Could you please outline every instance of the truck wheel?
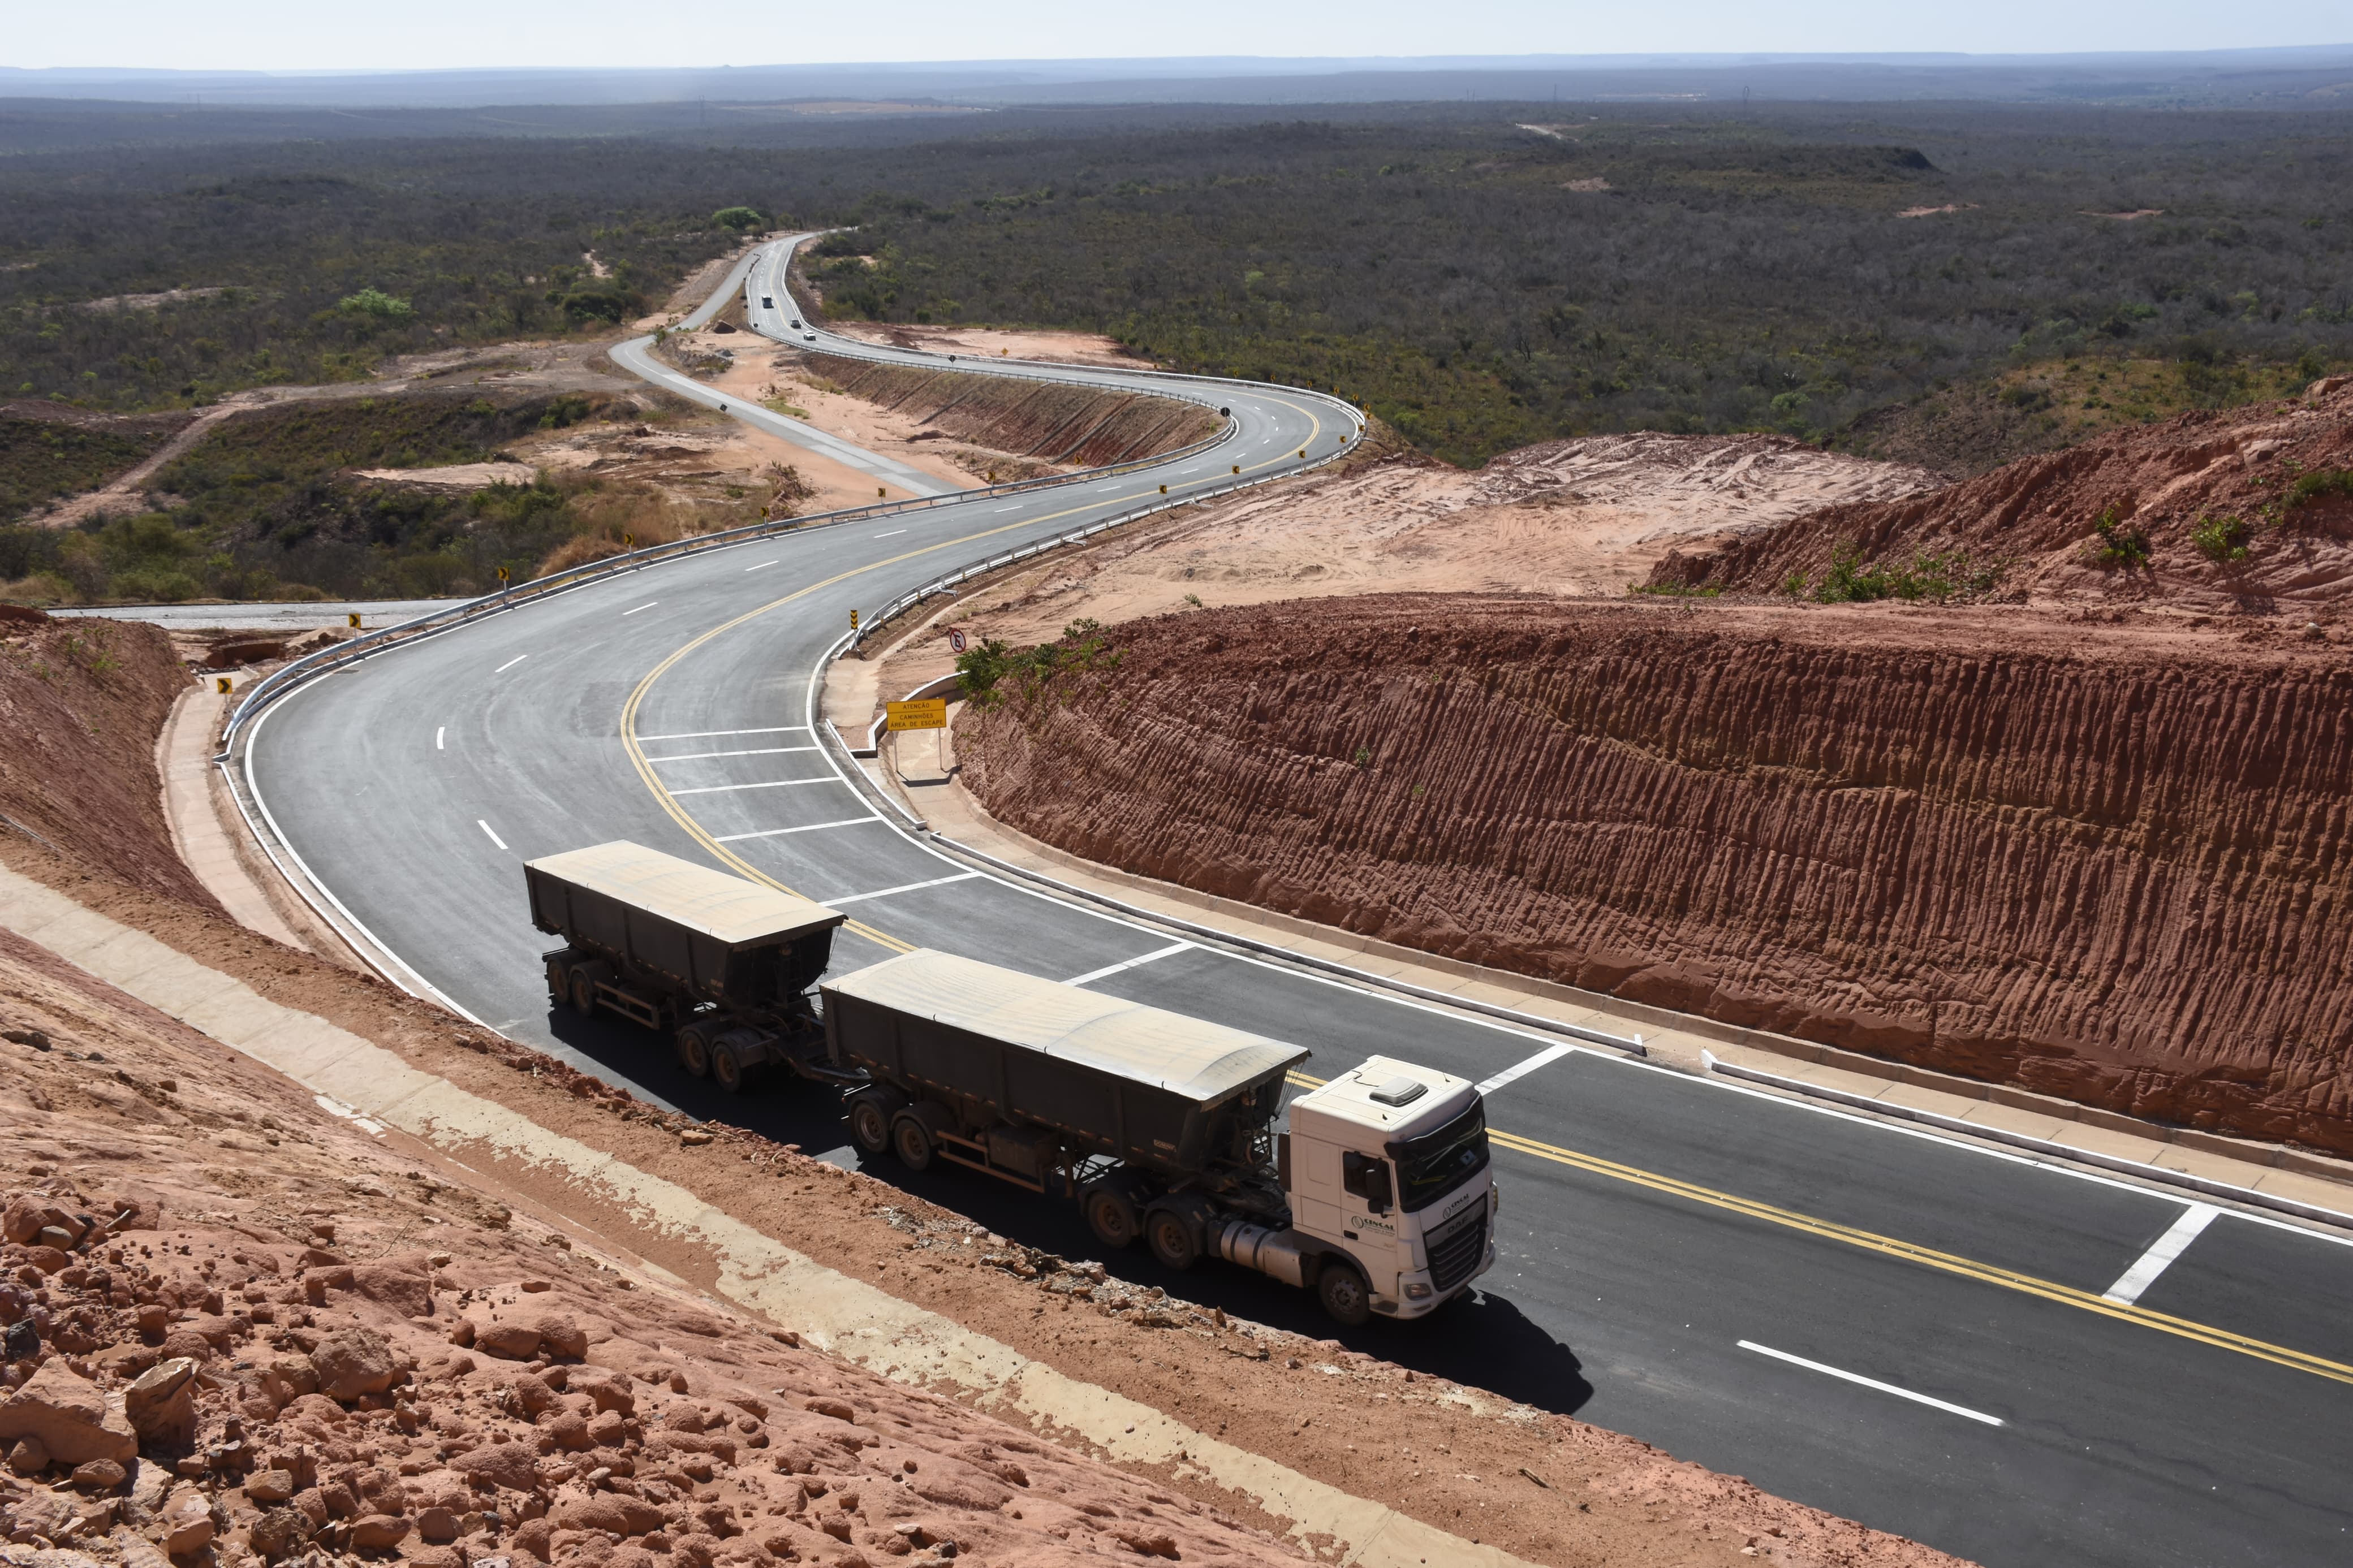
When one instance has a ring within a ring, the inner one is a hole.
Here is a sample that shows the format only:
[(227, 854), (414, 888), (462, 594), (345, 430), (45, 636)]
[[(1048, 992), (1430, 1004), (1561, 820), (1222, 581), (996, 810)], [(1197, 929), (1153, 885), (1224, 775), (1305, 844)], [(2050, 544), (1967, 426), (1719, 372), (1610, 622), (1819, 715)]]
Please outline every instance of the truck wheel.
[(912, 1114), (902, 1114), (892, 1125), (892, 1148), (899, 1161), (912, 1171), (923, 1171), (932, 1163), (935, 1150), (935, 1144), (930, 1131)]
[(569, 1005), (571, 1001), (570, 972), (560, 955), (549, 959), (546, 963), (545, 973), (552, 1005), (562, 1006)]
[(733, 1047), (723, 1044), (714, 1044), (709, 1047), (709, 1059), (712, 1077), (729, 1094), (739, 1094), (744, 1091), (745, 1069)]
[(1200, 1258), (1201, 1249), (1193, 1227), (1185, 1215), (1171, 1208), (1161, 1207), (1149, 1211), (1145, 1218), (1145, 1236), (1152, 1254), (1161, 1263), (1173, 1270), (1183, 1271), (1191, 1269)]
[(1105, 1183), (1090, 1188), (1082, 1197), (1082, 1212), (1092, 1232), (1107, 1248), (1125, 1248), (1136, 1240), (1141, 1226), (1133, 1197), (1116, 1186)]
[(1353, 1264), (1333, 1259), (1318, 1272), (1317, 1295), (1327, 1314), (1344, 1326), (1356, 1327), (1366, 1323), (1371, 1314), (1371, 1293), (1364, 1276)]
[(584, 965), (574, 968), (570, 973), (570, 995), (573, 1007), (584, 1016), (593, 1016), (596, 1004), (596, 992), (595, 980), (587, 967)]
[(881, 1155), (891, 1145), (891, 1126), (884, 1107), (870, 1095), (860, 1095), (849, 1100), (848, 1110), (849, 1130), (853, 1142), (869, 1157)]
[(690, 1074), (698, 1079), (709, 1076), (712, 1069), (711, 1047), (707, 1031), (701, 1025), (688, 1025), (678, 1031), (675, 1037), (675, 1049), (680, 1065)]

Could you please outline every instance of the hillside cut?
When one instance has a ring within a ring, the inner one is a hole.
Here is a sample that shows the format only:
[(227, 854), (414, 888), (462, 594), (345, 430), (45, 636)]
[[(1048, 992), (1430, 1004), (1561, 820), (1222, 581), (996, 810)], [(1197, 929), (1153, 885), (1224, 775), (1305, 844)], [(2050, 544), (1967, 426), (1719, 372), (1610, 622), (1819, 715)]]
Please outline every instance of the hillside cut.
[(1995, 611), (1688, 607), (1496, 596), (1400, 595), (1154, 617), (1108, 633), (1116, 654), (1026, 685), (1017, 675), (959, 722), (965, 782), (1000, 819), (1071, 853), (1386, 940), (1619, 995), (2177, 1122), (2353, 1152), (2353, 987), (2347, 976), (2353, 847), (2353, 661), (2328, 641), (2258, 649), (2188, 630), (2110, 634)]

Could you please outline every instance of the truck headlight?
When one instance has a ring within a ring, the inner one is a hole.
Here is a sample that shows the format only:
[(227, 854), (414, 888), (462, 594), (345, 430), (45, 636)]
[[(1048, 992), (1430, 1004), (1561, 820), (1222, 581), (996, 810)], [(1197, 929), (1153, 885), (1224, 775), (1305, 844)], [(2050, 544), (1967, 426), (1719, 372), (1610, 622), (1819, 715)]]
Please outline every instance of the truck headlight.
[(1404, 1287), (1403, 1294), (1409, 1299), (1417, 1300), (1429, 1298), (1432, 1293), (1432, 1288), (1430, 1284), (1419, 1282), (1409, 1282)]

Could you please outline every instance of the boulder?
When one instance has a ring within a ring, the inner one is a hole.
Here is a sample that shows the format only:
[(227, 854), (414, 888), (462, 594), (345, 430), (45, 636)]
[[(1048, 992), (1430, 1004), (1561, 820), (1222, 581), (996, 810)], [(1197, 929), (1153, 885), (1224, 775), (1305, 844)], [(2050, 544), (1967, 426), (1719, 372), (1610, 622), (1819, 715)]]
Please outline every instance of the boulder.
[(471, 1348), (495, 1357), (510, 1360), (529, 1360), (538, 1352), (542, 1338), (536, 1326), (512, 1321), (493, 1321), (489, 1323), (476, 1322), (470, 1343)]
[(389, 1388), (401, 1370), (390, 1346), (379, 1334), (364, 1328), (351, 1328), (328, 1336), (310, 1354), (317, 1372), (321, 1392), (340, 1402), (349, 1403), (369, 1394), (379, 1394)]
[(52, 1462), (74, 1467), (101, 1458), (122, 1465), (135, 1458), (139, 1442), (129, 1420), (111, 1409), (97, 1386), (69, 1370), (60, 1357), (47, 1361), (0, 1408), (0, 1444), (33, 1436), (47, 1450)]
[(459, 1515), (445, 1506), (433, 1506), (423, 1510), (418, 1516), (417, 1526), (422, 1540), (430, 1544), (446, 1544), (457, 1540), (461, 1532)]
[(488, 1484), (522, 1491), (533, 1490), (538, 1486), (537, 1457), (533, 1449), (521, 1443), (510, 1442), (484, 1446), (455, 1458), (449, 1467), (477, 1484)]
[(195, 1554), (212, 1542), (216, 1525), (206, 1498), (193, 1487), (184, 1486), (176, 1489), (164, 1505), (160, 1517), (164, 1549), (173, 1558), (185, 1558)]
[(245, 1489), (247, 1499), (259, 1505), (270, 1506), (290, 1501), (296, 1491), (292, 1472), (283, 1468), (271, 1468), (254, 1475), (246, 1481)]
[(111, 1459), (91, 1459), (74, 1468), (70, 1482), (79, 1489), (92, 1492), (111, 1491), (122, 1484), (128, 1473), (123, 1465)]
[(64, 1247), (70, 1247), (88, 1227), (77, 1215), (62, 1207), (46, 1194), (26, 1192), (13, 1198), (0, 1214), (0, 1231), (8, 1242), (29, 1246), (38, 1242), (44, 1230), (55, 1229), (64, 1234)]
[(193, 1443), (196, 1429), (195, 1377), (199, 1363), (193, 1358), (180, 1357), (158, 1362), (132, 1383), (124, 1394), (124, 1415), (139, 1444), (153, 1449), (169, 1450), (185, 1448)]
[(353, 1268), (353, 1286), (361, 1295), (393, 1308), (407, 1317), (423, 1317), (432, 1313), (432, 1295), (429, 1276), (421, 1268), (412, 1268), (394, 1261), (362, 1263)]
[(313, 1528), (304, 1516), (291, 1507), (277, 1507), (269, 1510), (249, 1528), (249, 1540), (253, 1549), (266, 1560), (274, 1563), (294, 1554), (307, 1543)]
[(612, 1493), (597, 1493), (584, 1497), (567, 1497), (549, 1515), (557, 1529), (604, 1531), (625, 1536), (638, 1536), (661, 1528), (666, 1519), (660, 1509), (642, 1499)]
[(586, 1331), (570, 1316), (562, 1312), (549, 1311), (539, 1315), (533, 1322), (540, 1337), (542, 1353), (554, 1358), (577, 1360), (586, 1354), (588, 1342)]
[(411, 1526), (406, 1519), (393, 1515), (377, 1513), (364, 1516), (353, 1521), (350, 1529), (350, 1545), (357, 1551), (381, 1551), (395, 1547), (408, 1535)]
[(7, 1463), (10, 1469), (17, 1475), (28, 1477), (36, 1476), (47, 1470), (50, 1463), (50, 1457), (45, 1446), (35, 1437), (21, 1437), (7, 1448)]

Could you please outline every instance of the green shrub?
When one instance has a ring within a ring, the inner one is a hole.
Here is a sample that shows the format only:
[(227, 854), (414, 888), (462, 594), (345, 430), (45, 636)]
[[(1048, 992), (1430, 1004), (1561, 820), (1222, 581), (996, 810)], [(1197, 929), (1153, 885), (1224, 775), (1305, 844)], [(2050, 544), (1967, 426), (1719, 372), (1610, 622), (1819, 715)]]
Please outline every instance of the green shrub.
[(2190, 531), (2193, 542), (2211, 561), (2225, 563), (2246, 561), (2250, 553), (2246, 542), (2251, 531), (2242, 519), (2226, 517), (2200, 517)]
[(2321, 469), (2301, 475), (2290, 485), (2285, 506), (2291, 510), (2330, 497), (2353, 497), (2353, 469)]
[(2091, 561), (2101, 566), (2137, 569), (2147, 564), (2150, 557), (2150, 543), (2145, 532), (2123, 527), (2117, 508), (2111, 507), (2094, 521), (2094, 527), (2098, 542), (2091, 550)]
[[(2001, 575), (2000, 566), (1978, 567), (1965, 551), (1916, 551), (1907, 563), (1862, 565), (1860, 546), (1852, 542), (1839, 546), (1813, 597), (1824, 604), (1864, 602), (1887, 599), (1942, 601), (1957, 596), (1973, 596), (1988, 593), (1998, 584)], [(1806, 578), (1793, 572), (1782, 589), (1794, 596), (1805, 591)]]
[(348, 316), (357, 318), (371, 324), (404, 324), (415, 317), (414, 308), (409, 300), (394, 297), (373, 287), (367, 287), (337, 301), (336, 311)]
[(735, 205), (721, 209), (712, 214), (712, 221), (714, 226), (738, 233), (747, 233), (764, 227), (767, 221), (759, 209), (746, 205)]

